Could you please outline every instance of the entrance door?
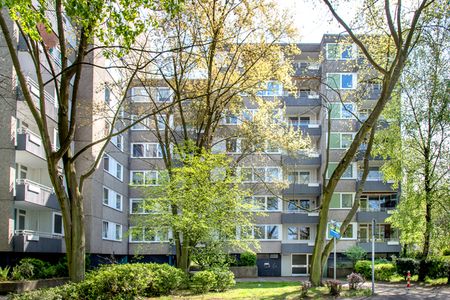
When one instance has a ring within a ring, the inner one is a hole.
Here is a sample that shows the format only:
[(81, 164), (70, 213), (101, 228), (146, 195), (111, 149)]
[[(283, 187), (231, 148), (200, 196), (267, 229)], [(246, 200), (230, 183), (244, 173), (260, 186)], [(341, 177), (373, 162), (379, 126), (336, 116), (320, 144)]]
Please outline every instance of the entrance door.
[(310, 264), (311, 258), (311, 254), (292, 254), (292, 265), (291, 263), (292, 269), (292, 275), (295, 276), (304, 276), (309, 275)]

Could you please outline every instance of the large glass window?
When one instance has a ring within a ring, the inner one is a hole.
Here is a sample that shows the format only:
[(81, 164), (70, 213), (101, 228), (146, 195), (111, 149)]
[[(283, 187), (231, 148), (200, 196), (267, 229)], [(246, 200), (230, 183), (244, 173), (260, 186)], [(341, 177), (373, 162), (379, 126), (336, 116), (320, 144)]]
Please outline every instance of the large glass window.
[(327, 73), (326, 82), (326, 88), (329, 89), (340, 90), (351, 89), (355, 89), (357, 84), (356, 80), (357, 76), (356, 73)]
[[(341, 179), (355, 179), (354, 169), (354, 165), (353, 163), (349, 165), (349, 166), (344, 172), (341, 177)], [(327, 173), (327, 178), (330, 178), (336, 168), (338, 164), (339, 163), (331, 162), (328, 164)]]
[(342, 208), (343, 209), (349, 209), (351, 208), (353, 204), (354, 194), (352, 193), (333, 193), (330, 204), (330, 208), (338, 209)]
[(331, 119), (355, 119), (354, 115), (356, 111), (356, 107), (355, 104), (351, 103), (347, 103), (343, 104), (339, 103), (332, 103), (331, 106), (331, 111), (330, 115)]
[(158, 175), (159, 177), (158, 171), (152, 170), (150, 171), (131, 171), (131, 184), (136, 185), (157, 185), (158, 183)]
[(326, 46), (326, 56), (328, 60), (348, 60), (355, 59), (357, 55), (357, 50), (356, 45), (352, 44), (345, 43), (341, 44), (335, 43), (327, 43)]

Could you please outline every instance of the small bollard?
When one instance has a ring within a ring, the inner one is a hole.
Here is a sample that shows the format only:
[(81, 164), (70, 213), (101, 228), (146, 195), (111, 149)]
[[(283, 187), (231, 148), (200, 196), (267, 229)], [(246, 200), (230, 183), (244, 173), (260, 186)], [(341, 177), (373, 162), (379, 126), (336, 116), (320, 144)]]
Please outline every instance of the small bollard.
[(407, 271), (407, 288), (409, 289), (410, 288), (410, 284), (411, 276), (410, 271)]

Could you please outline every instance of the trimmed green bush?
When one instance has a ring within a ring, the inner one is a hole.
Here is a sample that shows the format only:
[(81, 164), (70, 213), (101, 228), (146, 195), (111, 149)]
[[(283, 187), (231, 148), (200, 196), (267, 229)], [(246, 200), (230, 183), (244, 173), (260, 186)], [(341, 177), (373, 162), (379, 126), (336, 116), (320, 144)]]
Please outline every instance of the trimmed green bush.
[(255, 266), (257, 261), (257, 256), (254, 252), (248, 251), (246, 251), (240, 255), (239, 264), (241, 266)]
[(220, 268), (214, 268), (214, 269), (209, 270), (213, 272), (215, 276), (215, 280), (216, 284), (214, 285), (212, 289), (216, 291), (222, 292), (229, 289), (230, 288), (235, 285), (234, 274), (230, 271), (226, 269)]
[(96, 299), (100, 300), (105, 299), (134, 299), (139, 296), (155, 296), (168, 294), (172, 291), (179, 289), (184, 282), (186, 277), (182, 271), (166, 264), (149, 264), (137, 263), (135, 264), (107, 265), (101, 266), (98, 270), (88, 273), (85, 280), (81, 283), (65, 285), (60, 287), (36, 291), (16, 295), (11, 299), (18, 300), (32, 300), (36, 299), (51, 300), (58, 300), (62, 299), (73, 300), (77, 299), (92, 300)]
[(211, 271), (207, 270), (203, 271), (196, 272), (192, 277), (190, 287), (193, 292), (198, 294), (205, 293), (206, 293), (211, 290), (216, 286), (216, 278), (215, 274)]
[(430, 279), (447, 278), (450, 273), (450, 258), (442, 257), (438, 257), (434, 258), (430, 258), (425, 261), (427, 273), (426, 274)]
[[(378, 280), (384, 281), (388, 281), (392, 275), (394, 275), (396, 269), (393, 263), (385, 263), (381, 261), (375, 261), (375, 279)], [(358, 261), (355, 265), (355, 272), (360, 274), (366, 279), (370, 279), (372, 275), (372, 272), (371, 261)]]
[(398, 274), (405, 277), (405, 280), (407, 276), (407, 272), (410, 271), (411, 275), (411, 276), (416, 275), (418, 274), (419, 270), (419, 260), (417, 260), (413, 258), (397, 258), (396, 260), (395, 258), (396, 270), (397, 274)]

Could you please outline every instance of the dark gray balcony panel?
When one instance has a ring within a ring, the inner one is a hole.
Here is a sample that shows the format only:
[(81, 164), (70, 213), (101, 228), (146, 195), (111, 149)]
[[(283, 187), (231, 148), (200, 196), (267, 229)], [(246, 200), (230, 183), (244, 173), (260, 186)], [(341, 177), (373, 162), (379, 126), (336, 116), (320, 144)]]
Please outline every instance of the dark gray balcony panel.
[(319, 167), (321, 164), (321, 157), (320, 155), (316, 157), (310, 157), (302, 155), (297, 156), (283, 155), (282, 156), (282, 164), (285, 165), (300, 165), (311, 166), (315, 166)]
[(282, 254), (301, 253), (312, 253), (314, 247), (312, 246), (308, 246), (308, 244), (304, 243), (287, 244), (283, 243), (281, 246), (281, 248)]
[(317, 186), (308, 186), (308, 184), (290, 184), (289, 187), (283, 190), (283, 195), (304, 195), (319, 196), (320, 194), (321, 189), (320, 184)]
[(375, 219), (377, 223), (385, 223), (385, 219), (389, 217), (391, 215), (384, 211), (375, 212), (371, 211), (360, 211), (356, 213), (356, 218), (357, 222), (364, 223), (371, 223), (373, 218), (374, 219)]
[(310, 215), (307, 213), (282, 213), (281, 218), (281, 223), (284, 224), (295, 224), (299, 223), (306, 224), (313, 224), (318, 223), (319, 219), (318, 215)]
[(295, 71), (295, 76), (314, 77), (320, 77), (321, 73), (321, 72), (320, 68), (315, 69), (306, 67), (307, 68), (297, 68)]
[(60, 210), (60, 207), (55, 194), (52, 189), (26, 180), (21, 180), (16, 183), (16, 192), (15, 201), (22, 201), (29, 204), (41, 206), (50, 208)]
[(29, 235), (15, 235), (13, 238), (13, 248), (15, 252), (34, 252), (39, 253), (37, 252), (44, 253), (63, 253), (63, 245), (64, 241), (63, 237), (44, 237)]
[[(402, 250), (400, 244), (393, 244), (389, 245), (388, 242), (375, 242), (375, 252), (378, 253), (398, 253)], [(358, 246), (362, 248), (367, 252), (371, 252), (372, 250), (372, 243), (370, 242), (358, 242)]]
[(322, 132), (321, 126), (316, 126), (312, 127), (312, 126), (305, 125), (303, 126), (296, 126), (295, 125), (294, 130), (301, 130), (303, 135), (316, 136), (321, 136)]
[(37, 136), (31, 133), (18, 133), (16, 141), (17, 141), (17, 145), (16, 149), (20, 151), (26, 151), (38, 157), (38, 158), (45, 159), (45, 151), (41, 141), (40, 137)]
[(321, 104), (321, 98), (311, 98), (300, 96), (301, 97), (291, 96), (284, 96), (283, 98), (286, 106), (314, 106), (320, 106)]
[[(392, 187), (392, 183), (384, 182), (380, 180), (381, 181), (366, 181), (364, 187), (364, 191), (369, 192), (391, 192), (395, 191)], [(358, 184), (356, 185), (359, 185), (359, 181)]]

